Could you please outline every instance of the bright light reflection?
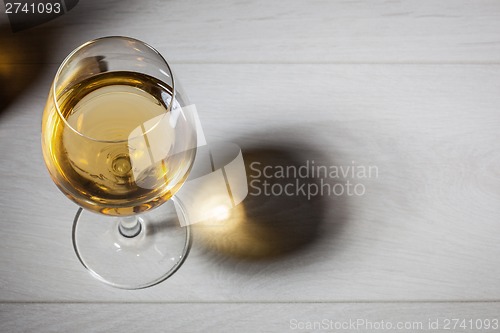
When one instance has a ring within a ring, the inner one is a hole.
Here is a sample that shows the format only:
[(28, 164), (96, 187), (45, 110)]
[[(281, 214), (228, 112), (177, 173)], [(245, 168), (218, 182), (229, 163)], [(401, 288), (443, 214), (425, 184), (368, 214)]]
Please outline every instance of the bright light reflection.
[(170, 75), (162, 69), (159, 69), (160, 72), (168, 77), (170, 77)]
[(225, 205), (219, 205), (214, 208), (211, 213), (211, 218), (215, 219), (216, 221), (220, 221), (225, 220), (229, 217), (230, 213), (230, 208)]

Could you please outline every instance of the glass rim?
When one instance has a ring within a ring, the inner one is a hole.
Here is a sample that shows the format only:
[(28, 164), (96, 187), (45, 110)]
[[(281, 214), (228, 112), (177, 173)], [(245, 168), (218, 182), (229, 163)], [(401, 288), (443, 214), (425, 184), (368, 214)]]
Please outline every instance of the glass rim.
[[(78, 135), (86, 139), (102, 143), (123, 143), (138, 138), (142, 137), (157, 127), (159, 123), (163, 120), (167, 113), (171, 111), (175, 98), (175, 81), (174, 76), (169, 64), (159, 51), (147, 43), (131, 37), (115, 35), (117, 36), (108, 36), (96, 38), (88, 41), (80, 45), (67, 55), (60, 65), (53, 80), (51, 92), (54, 105), (58, 115), (62, 120), (65, 126)], [(60, 109), (56, 96), (56, 84), (61, 74), (63, 67), (73, 58), (75, 54), (88, 46), (107, 39), (119, 39), (137, 42), (145, 46), (155, 53), (163, 61), (167, 68), (172, 81), (171, 87), (172, 89), (172, 93), (170, 101), (167, 106), (166, 112), (163, 113), (156, 123), (140, 135), (135, 136), (131, 138), (116, 140), (102, 140), (90, 137), (77, 130), (67, 122)]]

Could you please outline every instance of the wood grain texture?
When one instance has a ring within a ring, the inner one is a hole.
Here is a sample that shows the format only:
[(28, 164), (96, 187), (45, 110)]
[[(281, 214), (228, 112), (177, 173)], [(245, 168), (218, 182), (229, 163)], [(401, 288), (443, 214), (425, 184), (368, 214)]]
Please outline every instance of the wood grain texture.
[[(229, 257), (203, 245), (203, 235), (198, 231), (191, 254), (181, 270), (165, 283), (145, 291), (127, 292), (104, 287), (89, 277), (75, 258), (71, 245), (71, 222), (76, 208), (51, 183), (41, 159), (39, 137), (41, 113), (55, 66), (46, 69), (28, 93), (5, 110), (0, 121), (0, 172), (6, 179), (0, 188), (0, 205), (2, 224), (0, 250), (0, 299), (4, 301), (155, 301), (226, 301), (453, 300), (499, 300), (500, 245), (497, 241), (500, 191), (499, 163), (500, 149), (498, 138), (500, 94), (500, 66), (361, 65), (173, 65), (198, 108), (209, 142), (220, 140), (236, 142), (243, 146), (269, 147), (276, 144), (294, 151), (305, 145), (300, 162), (310, 159), (329, 165), (348, 165), (355, 161), (360, 165), (376, 165), (380, 177), (362, 180), (367, 194), (359, 197), (326, 197), (322, 205), (324, 216), (318, 228), (321, 235), (305, 248), (290, 255), (262, 261), (251, 261)], [(311, 222), (307, 212), (304, 220)]]
[[(500, 307), (499, 303), (398, 303), (380, 304), (376, 303), (312, 304), (224, 304), (210, 303), (178, 304), (169, 304), (0, 304), (0, 330), (4, 332), (66, 332), (70, 331), (87, 332), (125, 332), (134, 331), (161, 332), (307, 332), (317, 331), (362, 332), (385, 331), (370, 329), (376, 325), (391, 325), (395, 328), (399, 325), (409, 325), (409, 329), (394, 330), (400, 332), (404, 331), (413, 332), (420, 331), (445, 332), (456, 331), (469, 332), (478, 331), (473, 329), (460, 329), (455, 330), (445, 329), (445, 319), (481, 320), (498, 318)], [(299, 329), (300, 325), (306, 326), (309, 321), (312, 326), (316, 322), (332, 325), (344, 325), (344, 329)], [(434, 324), (437, 320), (438, 329), (429, 329), (430, 322)], [(356, 329), (351, 326), (350, 322), (359, 323)], [(65, 319), (61, 321), (63, 313)]]
[[(466, 1), (447, 0), (443, 1), (424, 0), (420, 1), (320, 1), (292, 0), (285, 3), (264, 1), (170, 1), (152, 0), (148, 1), (113, 0), (109, 1), (81, 1), (72, 11), (34, 31), (15, 34), (10, 38), (17, 39), (39, 32), (41, 38), (34, 41), (40, 49), (50, 45), (49, 55), (42, 62), (59, 63), (72, 49), (88, 40), (107, 35), (125, 35), (139, 38), (165, 50), (164, 55), (172, 62), (207, 63), (390, 63), (475, 63), (479, 62), (498, 63), (500, 59), (500, 3), (494, 0)], [(7, 21), (6, 14), (1, 14), (0, 19)]]
[[(500, 250), (499, 235), (500, 197), (500, 112), (500, 2), (495, 0), (349, 1), (222, 1), (111, 0), (107, 1), (81, 1), (73, 10), (59, 18), (33, 29), (12, 34), (0, 1), (0, 224), (0, 307), (0, 332), (133, 331), (281, 332), (290, 330), (290, 320), (347, 320), (359, 317), (374, 321), (422, 321), (450, 318), (480, 319), (497, 317), (500, 310)], [(214, 229), (197, 228), (190, 256), (178, 272), (162, 284), (149, 289), (131, 292), (109, 288), (92, 279), (74, 256), (71, 241), (71, 223), (77, 207), (56, 189), (44, 168), (40, 148), (40, 123), (47, 92), (58, 65), (70, 51), (87, 40), (107, 35), (129, 35), (153, 44), (171, 63), (198, 109), (208, 141), (233, 141), (244, 147), (246, 160), (275, 156), (275, 162), (299, 165), (307, 160), (328, 165), (376, 165), (379, 173), (377, 178), (362, 179), (367, 193), (359, 197), (328, 197), (310, 203), (303, 199), (244, 202), (247, 226), (249, 221), (281, 219), (283, 234), (263, 227), (253, 234), (222, 234)], [(294, 251), (263, 260), (252, 260), (234, 255), (281, 243), (286, 238), (307, 230), (317, 233)]]

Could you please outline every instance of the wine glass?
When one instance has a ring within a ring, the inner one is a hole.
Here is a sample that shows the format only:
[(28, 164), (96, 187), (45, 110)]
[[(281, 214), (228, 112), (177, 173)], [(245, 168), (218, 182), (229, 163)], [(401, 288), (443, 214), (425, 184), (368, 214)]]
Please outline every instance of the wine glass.
[(173, 196), (186, 180), (196, 155), (196, 132), (195, 117), (184, 94), (165, 59), (152, 47), (136, 39), (115, 36), (92, 40), (75, 49), (60, 65), (49, 94), (42, 120), (42, 147), (44, 159), (52, 179), (63, 193), (80, 206), (73, 223), (73, 245), (78, 258), (94, 277), (112, 286), (125, 289), (139, 289), (154, 285), (166, 279), (178, 269), (188, 254), (191, 239), (189, 226), (181, 227), (185, 215), (181, 204), (175, 205)]

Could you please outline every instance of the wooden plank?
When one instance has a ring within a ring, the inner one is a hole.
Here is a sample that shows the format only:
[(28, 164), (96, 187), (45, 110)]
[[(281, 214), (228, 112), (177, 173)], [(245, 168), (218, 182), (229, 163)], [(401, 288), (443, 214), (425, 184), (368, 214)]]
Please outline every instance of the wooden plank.
[[(100, 2), (82, 1), (65, 15), (38, 28), (14, 34), (3, 32), (3, 49), (22, 48), (9, 62), (26, 62), (59, 63), (72, 49), (90, 39), (110, 35), (127, 35), (141, 39), (155, 45), (171, 62), (198, 63), (447, 63), (475, 63), (479, 62), (498, 63), (500, 59), (500, 3), (494, 0), (460, 1), (449, 0), (441, 1), (426, 0), (418, 1), (320, 1), (293, 0), (286, 3), (260, 1), (213, 1), (201, 3), (197, 1), (148, 1), (113, 0)], [(2, 10), (0, 18), (6, 24), (8, 19)]]
[(52, 185), (42, 162), (39, 143), (41, 113), (55, 67), (48, 67), (38, 79), (0, 115), (0, 173), (4, 180), (0, 188), (1, 234), (0, 251), (0, 300), (7, 301), (251, 301), (453, 300), (500, 300), (499, 274), (500, 245), (497, 238), (500, 194), (498, 129), (500, 124), (500, 66), (365, 65), (178, 65), (174, 67), (197, 106), (209, 141), (233, 141), (262, 154), (245, 156), (269, 156), (274, 152), (281, 163), (298, 166), (312, 160), (329, 166), (374, 165), (380, 170), (378, 177), (357, 180), (367, 188), (363, 196), (327, 196), (311, 202), (300, 196), (277, 199), (264, 197), (260, 212), (255, 199), (245, 207), (254, 220), (266, 221), (268, 216), (284, 233), (259, 228), (263, 248), (289, 238), (297, 250), (271, 258), (250, 260), (239, 256), (254, 249), (247, 246), (231, 248), (231, 234), (218, 235), (216, 229), (197, 229), (192, 252), (183, 267), (170, 279), (157, 287), (137, 292), (119, 291), (102, 285), (87, 275), (74, 256), (71, 244), (71, 223), (76, 208)]
[[(111, 331), (130, 332), (138, 331), (157, 332), (250, 332), (327, 331), (354, 332), (389, 331), (421, 331), (444, 332), (457, 331), (470, 332), (477, 331), (477, 327), (481, 327), (483, 332), (496, 331), (500, 307), (499, 303), (368, 303), (270, 304), (254, 303), (244, 304), (196, 303), (188, 304), (184, 303), (148, 304), (0, 304), (0, 330), (7, 332), (64, 332), (76, 330), (80, 332), (107, 332)], [(491, 329), (484, 329), (488, 324)]]

